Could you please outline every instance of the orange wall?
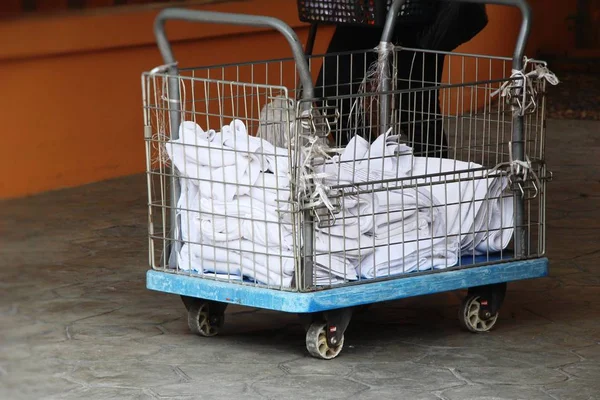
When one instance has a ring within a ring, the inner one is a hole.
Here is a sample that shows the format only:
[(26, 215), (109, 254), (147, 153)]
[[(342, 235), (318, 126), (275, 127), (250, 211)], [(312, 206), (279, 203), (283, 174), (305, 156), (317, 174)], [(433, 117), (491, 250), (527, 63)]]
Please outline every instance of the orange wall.
[[(0, 198), (16, 197), (53, 189), (78, 185), (139, 172), (145, 169), (141, 100), (141, 73), (161, 63), (151, 30), (155, 11), (132, 11), (128, 10), (49, 18), (32, 18), (0, 22), (0, 37), (4, 38), (0, 51), (0, 80), (3, 90), (0, 102), (3, 118), (3, 155), (6, 172), (0, 181)], [(183, 66), (211, 64), (286, 57), (290, 55), (286, 42), (278, 34), (249, 28), (178, 23), (167, 25), (169, 35), (175, 42), (174, 51)], [(489, 7), (490, 25), (475, 39), (458, 50), (467, 52), (506, 55), (512, 54), (520, 17), (518, 11), (502, 7)], [(203, 7), (214, 10), (269, 15), (280, 18), (296, 29), (303, 42), (308, 31), (297, 19), (295, 2), (289, 0), (284, 7), (281, 0), (252, 0)], [(315, 53), (324, 52), (332, 29), (320, 29)], [(453, 80), (461, 78), (453, 74)]]
[(568, 17), (577, 13), (577, 1), (573, 0), (528, 0), (534, 12), (532, 32), (529, 49), (529, 53), (540, 53), (550, 55), (563, 55), (571, 53), (575, 45), (575, 31), (568, 28), (574, 23), (569, 21)]

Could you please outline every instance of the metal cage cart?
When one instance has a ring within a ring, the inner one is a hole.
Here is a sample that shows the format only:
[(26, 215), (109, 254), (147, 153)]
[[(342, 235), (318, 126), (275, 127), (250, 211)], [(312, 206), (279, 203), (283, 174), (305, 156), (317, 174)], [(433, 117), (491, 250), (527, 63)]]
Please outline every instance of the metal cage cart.
[[(549, 263), (545, 255), (545, 187), (551, 176), (545, 165), (545, 85), (556, 81), (543, 62), (525, 58), (523, 53), (530, 28), (530, 9), (524, 0), (495, 0), (488, 3), (517, 6), (524, 16), (513, 58), (411, 49), (413, 56), (433, 61), (444, 54), (447, 72), (442, 82), (427, 82), (415, 71), (400, 89), (397, 60), (408, 50), (390, 44), (395, 19), (406, 0), (389, 2), (380, 48), (342, 54), (306, 55), (294, 31), (282, 21), (269, 17), (195, 11), (173, 8), (162, 10), (155, 22), (156, 43), (166, 63), (142, 75), (148, 192), (150, 268), (147, 274), (148, 289), (180, 295), (187, 310), (190, 330), (204, 337), (218, 334), (228, 303), (299, 314), (306, 329), (306, 346), (312, 357), (334, 359), (343, 349), (345, 332), (355, 308), (373, 303), (454, 290), (469, 289), (458, 313), (461, 326), (472, 332), (487, 332), (495, 325), (505, 294), (507, 282), (547, 276)], [(267, 27), (282, 33), (292, 49), (293, 58), (194, 68), (179, 68), (164, 30), (168, 20)], [(418, 152), (406, 134), (418, 126), (425, 135), (443, 131), (448, 143), (443, 156)], [(351, 88), (312, 80), (323, 68), (336, 68), (337, 74), (349, 74)], [(361, 72), (343, 67), (345, 61), (363, 60)], [(326, 84), (336, 94), (322, 98), (314, 94)], [(344, 147), (335, 139), (345, 134), (352, 138)], [(428, 107), (433, 96), (439, 107)]]

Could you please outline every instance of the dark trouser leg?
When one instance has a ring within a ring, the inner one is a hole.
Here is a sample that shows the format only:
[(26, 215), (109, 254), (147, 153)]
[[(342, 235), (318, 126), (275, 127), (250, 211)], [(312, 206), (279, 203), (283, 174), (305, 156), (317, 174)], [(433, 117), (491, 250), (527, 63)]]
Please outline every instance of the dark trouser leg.
[[(317, 98), (323, 98), (328, 101), (328, 105), (332, 107), (332, 99), (338, 96), (344, 96), (356, 94), (368, 68), (376, 59), (375, 53), (346, 54), (326, 57), (322, 66), (316, 83), (315, 94)], [(335, 31), (326, 53), (355, 51), (375, 48), (378, 44), (382, 33), (382, 29), (366, 27), (356, 27), (338, 26)], [(356, 97), (344, 99), (336, 99), (335, 104), (340, 114), (337, 126), (333, 127), (337, 145), (345, 146), (355, 134), (365, 136), (362, 127), (355, 132), (356, 125), (350, 119), (350, 111)]]
[[(447, 141), (443, 131), (437, 90), (427, 89), (399, 95), (396, 109), (400, 109), (400, 121), (417, 155), (444, 156)], [(326, 57), (318, 77), (315, 90), (315, 97), (329, 99), (328, 103), (331, 107), (332, 97), (356, 94), (369, 66), (378, 60), (375, 52)], [(433, 86), (441, 80), (444, 57), (404, 50), (399, 52), (397, 89), (420, 89)], [(327, 53), (373, 49), (378, 45), (382, 32), (380, 28), (338, 26), (329, 45)], [(340, 113), (340, 118), (334, 130), (337, 145), (344, 145), (356, 134), (372, 140), (370, 126), (358, 124), (351, 117), (351, 109), (356, 97), (336, 100), (336, 105)], [(372, 112), (372, 120), (376, 124), (376, 113)], [(370, 102), (371, 98), (365, 98), (367, 104), (377, 104)], [(376, 128), (372, 133), (377, 133)]]
[(439, 101), (439, 91), (433, 88), (441, 81), (444, 63), (444, 55), (417, 52), (405, 50), (397, 53), (398, 71), (397, 90), (411, 90), (396, 97), (397, 103), (395, 108), (400, 110), (399, 117), (400, 126), (403, 133), (408, 137), (409, 143), (413, 148), (416, 156), (447, 157), (448, 140), (443, 130), (443, 123)]

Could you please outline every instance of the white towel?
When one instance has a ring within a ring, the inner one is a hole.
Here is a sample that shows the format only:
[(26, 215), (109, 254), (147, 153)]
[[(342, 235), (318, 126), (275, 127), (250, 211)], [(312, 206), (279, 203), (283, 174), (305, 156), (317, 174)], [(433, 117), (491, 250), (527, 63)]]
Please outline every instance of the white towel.
[(319, 254), (314, 259), (314, 263), (316, 267), (315, 274), (317, 279), (323, 279), (327, 280), (332, 277), (341, 278), (348, 281), (352, 281), (358, 279), (356, 272), (355, 266), (350, 259), (338, 254)]
[(418, 212), (411, 214), (408, 218), (397, 220), (389, 224), (378, 225), (374, 230), (374, 236), (378, 244), (381, 244), (385, 242), (394, 243), (401, 240), (404, 234), (427, 228), (433, 222), (432, 217), (430, 212), (426, 210), (419, 210)]
[(398, 142), (398, 137), (388, 134), (378, 136), (369, 148), (369, 150), (366, 154), (366, 159), (359, 162), (359, 169), (369, 173), (369, 180), (385, 179), (385, 176), (392, 176), (398, 178), (408, 176), (412, 168), (413, 157), (411, 148)]
[[(430, 174), (446, 173), (445, 175), (416, 179), (420, 183), (431, 183), (430, 187), (432, 196), (436, 198), (438, 203), (443, 205), (441, 210), (446, 220), (446, 235), (457, 237), (460, 241), (461, 252), (468, 253), (477, 245), (477, 235), (481, 239), (486, 222), (486, 218), (494, 218), (494, 215), (489, 215), (485, 212), (486, 208), (485, 204), (492, 199), (500, 197), (507, 184), (507, 177), (488, 177), (485, 170), (481, 171), (474, 171), (482, 166), (478, 164), (447, 159), (416, 157), (413, 172), (414, 176)], [(456, 182), (448, 182), (452, 180), (459, 180)]]
[(184, 121), (181, 126), (178, 139), (167, 142), (165, 147), (169, 157), (177, 168), (181, 175), (192, 178), (199, 179), (198, 184), (202, 195), (229, 202), (236, 195), (248, 194), (251, 188), (256, 182), (261, 172), (269, 171), (277, 175), (283, 180), (288, 179), (289, 163), (288, 150), (281, 148), (277, 148), (264, 140), (248, 135), (243, 122), (239, 120), (233, 120), (230, 124), (222, 127), (221, 132), (205, 131), (192, 121)]
[(185, 270), (191, 269), (201, 274), (206, 273), (216, 273), (237, 276), (243, 276), (264, 284), (288, 287), (290, 286), (294, 269), (294, 262), (293, 253), (267, 254), (261, 254), (265, 249), (249, 241), (239, 240), (230, 242), (207, 244), (195, 244), (189, 243), (185, 244), (180, 251), (178, 263), (180, 269)]
[(228, 241), (240, 239), (246, 239), (266, 247), (280, 247), (284, 249), (291, 250), (293, 246), (291, 235), (291, 227), (283, 222), (273, 207), (247, 196), (241, 196), (232, 201), (226, 202), (204, 198), (200, 199), (201, 231), (204, 237), (209, 240), (220, 241)]
[(261, 172), (256, 181), (254, 186), (250, 189), (249, 196), (259, 201), (275, 208), (287, 210), (289, 208), (284, 205), (285, 202), (289, 202), (291, 194), (290, 187), (290, 182), (288, 177), (271, 173), (265, 173)]
[(373, 244), (379, 245), (372, 255), (365, 257), (358, 267), (359, 275), (365, 278), (374, 278), (434, 268), (440, 268), (454, 265), (458, 259), (458, 242), (456, 238), (445, 236), (446, 225), (436, 198), (429, 195), (421, 188), (416, 191), (421, 195), (413, 197), (422, 205), (430, 206), (419, 208), (419, 212), (412, 215), (416, 220), (412, 226), (412, 231), (409, 224), (405, 229), (399, 229), (396, 236), (386, 235), (385, 227), (379, 226), (379, 236), (374, 237)]
[(316, 229), (329, 235), (337, 236), (352, 239), (356, 239), (373, 229), (375, 215), (379, 212), (379, 207), (377, 202), (378, 198), (371, 193), (362, 193), (358, 195), (346, 195), (338, 199), (341, 207), (340, 211), (334, 214), (334, 225)]
[(234, 120), (227, 134), (205, 132), (196, 124), (190, 121), (185, 121), (181, 126), (179, 139), (169, 141), (165, 146), (167, 152), (180, 174), (186, 177), (195, 179), (202, 196), (209, 196), (224, 201), (231, 200), (236, 195), (248, 194), (252, 185), (254, 185), (263, 167), (258, 157), (250, 153), (261, 148), (246, 140), (241, 139), (236, 143), (247, 153), (242, 153), (224, 144), (237, 142), (232, 138), (244, 135), (245, 129), (240, 128), (241, 121)]
[(378, 227), (404, 220), (416, 214), (420, 210), (432, 208), (432, 196), (426, 188), (407, 187), (400, 190), (388, 190), (375, 192), (376, 202), (378, 205), (378, 212), (375, 218), (374, 225)]
[(356, 260), (373, 252), (372, 240), (372, 236), (366, 235), (362, 235), (355, 239), (327, 234), (322, 232), (317, 232), (314, 236), (314, 248), (317, 254), (333, 254), (338, 255), (350, 260)]
[(261, 167), (263, 171), (269, 171), (278, 175), (287, 176), (289, 169), (289, 153), (286, 148), (276, 147), (266, 140), (261, 138), (248, 135), (247, 129), (241, 120), (234, 119), (228, 126), (224, 126), (221, 130), (223, 145), (236, 150), (236, 151), (250, 154), (257, 157), (261, 163)]
[(181, 173), (187, 176), (191, 176), (186, 171), (192, 174), (197, 166), (209, 166), (213, 168), (217, 168), (225, 166), (232, 166), (248, 158), (247, 155), (235, 152), (233, 148), (223, 145), (223, 141), (220, 133), (216, 133), (212, 130), (206, 132), (198, 125), (192, 121), (184, 121), (181, 125), (179, 131), (179, 138), (174, 140), (170, 140), (165, 144), (165, 148), (170, 158)]
[(361, 277), (368, 279), (388, 277), (400, 274), (408, 273), (416, 271), (423, 271), (435, 269), (441, 269), (453, 266), (458, 262), (457, 248), (452, 247), (453, 243), (449, 243), (448, 247), (441, 245), (427, 247), (431, 241), (430, 239), (421, 239), (418, 247), (416, 241), (409, 244), (399, 244), (388, 246), (379, 247), (372, 255), (366, 257), (357, 268)]
[(188, 179), (180, 179), (180, 183), (181, 193), (177, 203), (177, 224), (181, 231), (181, 239), (185, 241), (197, 242), (201, 242), (201, 237), (197, 222), (200, 218), (199, 207), (199, 194), (197, 186)]
[[(326, 285), (362, 278), (370, 278), (455, 265), (460, 254), (480, 254), (505, 248), (512, 237), (512, 198), (500, 198), (508, 183), (505, 178), (490, 178), (479, 164), (445, 159), (414, 157), (410, 148), (398, 143), (397, 138), (389, 134), (380, 136), (372, 145), (356, 136), (339, 156), (317, 168), (327, 185), (348, 185), (341, 194), (341, 208), (332, 227), (319, 227), (314, 235), (315, 263), (315, 283)], [(179, 254), (180, 267), (205, 273), (241, 276), (269, 285), (289, 286), (298, 255), (295, 246), (301, 246), (302, 237), (299, 226), (293, 230), (291, 192), (288, 151), (259, 138), (249, 136), (242, 122), (235, 120), (219, 132), (205, 132), (194, 123), (182, 123), (179, 140), (168, 143), (167, 152), (182, 175), (182, 193), (177, 206), (184, 245)], [(390, 185), (360, 185), (389, 178)], [(182, 147), (182, 143), (202, 143), (199, 147)], [(417, 183), (424, 185), (417, 187), (406, 187)], [(220, 159), (220, 163), (213, 164), (212, 159)], [(433, 177), (423, 177), (428, 174), (439, 174)], [(210, 177), (214, 182), (202, 181)], [(397, 183), (396, 178), (407, 178)]]
[[(294, 270), (294, 255), (290, 252), (280, 252), (274, 249), (268, 249), (246, 240), (226, 242), (216, 242), (209, 244), (185, 244), (180, 251), (178, 263), (180, 270), (193, 270), (201, 274), (221, 274), (221, 276), (242, 276), (260, 283), (276, 286), (290, 287)], [(333, 285), (358, 279), (354, 265), (343, 257), (338, 255), (317, 255), (314, 260), (314, 280), (319, 285)]]
[[(243, 161), (241, 159), (237, 165), (218, 168), (201, 167), (197, 168), (199, 176), (198, 184), (203, 197), (208, 197), (223, 201), (229, 201), (233, 200), (235, 196), (242, 196), (250, 193), (252, 186), (255, 185), (261, 171), (259, 162), (255, 159), (247, 159)], [(196, 178), (194, 173), (187, 173)]]
[[(271, 274), (281, 271), (285, 274), (293, 274), (293, 250), (285, 250), (280, 247), (268, 247), (260, 245), (256, 241), (244, 240), (235, 240), (223, 243), (216, 242), (217, 245), (231, 249), (239, 250), (244, 258), (251, 259), (255, 264), (259, 271), (268, 270)], [(357, 279), (356, 271), (349, 257), (350, 254), (336, 254), (335, 251), (339, 252), (344, 248), (337, 245), (324, 242), (324, 235), (317, 234), (315, 238), (316, 246), (316, 254), (314, 261), (316, 266), (315, 270), (315, 274), (318, 279), (325, 277), (333, 276), (349, 280), (353, 280)], [(320, 250), (333, 248), (337, 249), (328, 254), (319, 254)], [(291, 240), (291, 233), (285, 240)]]
[(286, 176), (289, 170), (289, 153), (286, 148), (276, 147), (263, 138), (248, 135), (246, 128), (242, 121), (238, 120), (233, 120), (229, 126), (222, 127), (223, 145), (234, 149), (239, 152), (247, 152), (256, 156), (261, 161), (262, 170), (272, 172), (278, 175)]
[[(403, 178), (409, 176), (414, 158), (411, 148), (397, 142), (397, 137), (389, 135), (380, 135), (371, 146), (364, 138), (357, 136), (351, 139), (343, 152), (316, 169), (325, 175), (324, 182), (331, 186), (372, 182), (386, 179)], [(367, 189), (380, 188), (382, 185), (360, 185), (363, 190)], [(353, 188), (346, 188), (345, 191), (353, 191)]]
[(475, 255), (479, 255), (498, 252), (506, 248), (512, 238), (514, 230), (514, 205), (512, 196), (506, 196), (492, 202), (490, 206), (491, 212), (490, 218), (486, 220), (488, 225), (483, 228), (489, 232), (476, 242), (475, 251)]

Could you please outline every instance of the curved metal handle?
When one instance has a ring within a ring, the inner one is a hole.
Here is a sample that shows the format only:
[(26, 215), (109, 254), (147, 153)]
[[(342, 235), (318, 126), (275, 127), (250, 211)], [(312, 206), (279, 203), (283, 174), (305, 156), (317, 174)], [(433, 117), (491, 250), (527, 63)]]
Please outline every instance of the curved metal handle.
[(391, 42), (394, 29), (395, 25), (396, 17), (400, 11), (402, 6), (406, 3), (406, 0), (394, 0), (391, 4), (387, 14), (385, 22), (381, 39), (381, 42)]
[[(522, 22), (513, 57), (513, 69), (520, 70), (523, 68), (524, 56), (526, 44), (530, 34), (532, 15), (531, 8), (526, 0), (443, 0), (446, 1), (459, 1), (483, 4), (492, 4), (510, 6), (514, 6), (520, 9), (522, 14)], [(395, 24), (395, 17), (406, 0), (395, 0), (392, 4), (386, 18), (382, 37), (381, 41), (390, 42), (393, 34), (393, 28)]]
[(312, 99), (314, 95), (314, 89), (309, 69), (302, 46), (295, 32), (285, 23), (277, 18), (262, 16), (228, 13), (191, 10), (178, 8), (166, 8), (159, 13), (154, 22), (154, 30), (159, 50), (166, 64), (173, 64), (175, 60), (171, 47), (166, 35), (164, 26), (167, 20), (180, 20), (190, 22), (202, 22), (206, 23), (238, 25), (257, 27), (267, 27), (272, 28), (280, 32), (287, 40), (292, 50), (296, 65), (303, 88), (303, 99), (306, 100)]

